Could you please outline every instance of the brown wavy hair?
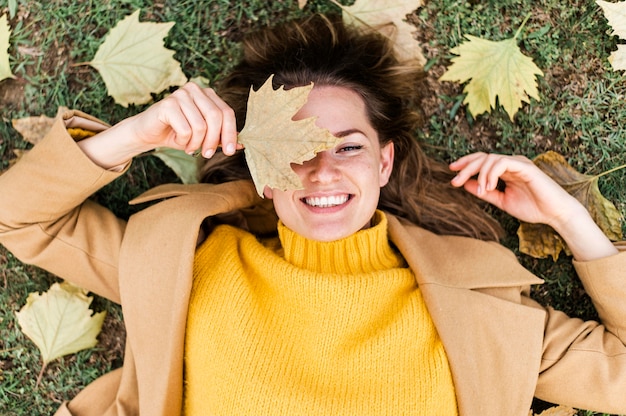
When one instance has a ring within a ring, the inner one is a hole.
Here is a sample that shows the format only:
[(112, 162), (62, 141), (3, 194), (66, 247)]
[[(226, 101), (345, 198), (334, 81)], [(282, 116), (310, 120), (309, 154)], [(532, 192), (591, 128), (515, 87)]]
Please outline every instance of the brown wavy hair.
[[(245, 119), (247, 99), (251, 86), (256, 90), (273, 74), (274, 89), (284, 84), (286, 89), (310, 84), (347, 87), (360, 94), (366, 104), (369, 120), (377, 132), (382, 146), (392, 141), (395, 148), (395, 160), (389, 183), (381, 189), (379, 208), (438, 234), (459, 235), (488, 240), (498, 240), (502, 233), (500, 225), (485, 212), (483, 204), (477, 199), (464, 191), (451, 186), (450, 181), (454, 175), (445, 165), (427, 156), (413, 135), (421, 120), (419, 109), (419, 82), (423, 75), (422, 67), (414, 63), (402, 63), (395, 57), (392, 43), (377, 31), (346, 26), (339, 16), (314, 15), (305, 19), (295, 20), (250, 34), (243, 41), (243, 58), (227, 77), (216, 85), (217, 92), (235, 111), (240, 130)], [(219, 153), (206, 163), (201, 172), (201, 181), (214, 183), (250, 177), (242, 154), (228, 158)]]

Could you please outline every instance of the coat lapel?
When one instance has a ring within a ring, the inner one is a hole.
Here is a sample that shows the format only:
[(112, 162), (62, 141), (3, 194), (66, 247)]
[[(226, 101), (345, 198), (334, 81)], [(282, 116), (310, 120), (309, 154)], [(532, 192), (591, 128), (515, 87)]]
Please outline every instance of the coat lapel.
[(446, 351), (453, 375), (460, 416), (514, 415), (527, 416), (535, 388), (539, 370), (545, 314), (542, 310), (521, 305), (522, 288), (542, 282), (516, 262), (513, 254), (498, 245), (460, 237), (440, 237), (417, 227), (403, 226), (396, 218), (389, 218), (390, 238), (401, 252), (414, 272), (423, 296)]
[(135, 201), (140, 202), (166, 196), (180, 196), (159, 203), (136, 214), (129, 220), (120, 258), (120, 291), (125, 323), (128, 329), (128, 347), (132, 352), (136, 369), (141, 414), (158, 415), (180, 414), (182, 408), (183, 360), (186, 318), (192, 279), (194, 251), (201, 222), (208, 216), (250, 206), (260, 200), (252, 184), (246, 181), (215, 185), (167, 186)]

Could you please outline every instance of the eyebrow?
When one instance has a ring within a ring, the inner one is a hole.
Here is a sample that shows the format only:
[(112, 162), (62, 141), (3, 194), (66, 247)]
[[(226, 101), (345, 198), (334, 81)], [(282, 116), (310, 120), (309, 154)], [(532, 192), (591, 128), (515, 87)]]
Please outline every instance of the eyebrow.
[(355, 133), (359, 133), (365, 136), (365, 133), (358, 129), (348, 129), (338, 132), (332, 134), (336, 137), (341, 138), (342, 138), (350, 135)]

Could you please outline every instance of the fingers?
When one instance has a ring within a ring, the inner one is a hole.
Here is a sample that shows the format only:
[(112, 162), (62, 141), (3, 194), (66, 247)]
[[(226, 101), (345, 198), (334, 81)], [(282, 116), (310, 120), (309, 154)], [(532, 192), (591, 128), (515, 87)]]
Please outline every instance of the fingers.
[(237, 131), (234, 111), (211, 89), (203, 89), (193, 83), (188, 83), (160, 103), (160, 119), (163, 123), (171, 128), (171, 138), (176, 146), (191, 154), (199, 150), (203, 156), (210, 158), (215, 152), (217, 147), (221, 145), (225, 154), (232, 155), (237, 148)]
[[(499, 179), (507, 180), (513, 175), (519, 175), (521, 179), (524, 175), (524, 171), (535, 165), (532, 162), (523, 156), (509, 156), (496, 154), (474, 153), (463, 157), (456, 161), (450, 164), (450, 169), (458, 171), (456, 176), (451, 182), (453, 186), (465, 186), (471, 192), (479, 196), (496, 189)], [(475, 181), (471, 178), (477, 175)]]

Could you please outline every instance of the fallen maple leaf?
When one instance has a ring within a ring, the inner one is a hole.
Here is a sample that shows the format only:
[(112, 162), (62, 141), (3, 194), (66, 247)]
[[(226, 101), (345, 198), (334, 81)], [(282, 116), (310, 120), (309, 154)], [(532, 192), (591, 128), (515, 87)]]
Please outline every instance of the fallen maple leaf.
[[(596, 2), (602, 9), (605, 17), (613, 30), (611, 35), (615, 35), (622, 39), (626, 39), (626, 1), (616, 3), (612, 3), (601, 0), (596, 0)], [(626, 70), (626, 45), (617, 45), (617, 51), (612, 52), (608, 59), (614, 70)]]
[(125, 107), (131, 104), (145, 104), (152, 99), (151, 93), (158, 93), (171, 86), (181, 86), (188, 80), (181, 70), (180, 63), (173, 58), (175, 52), (164, 47), (164, 39), (175, 22), (159, 23), (139, 22), (139, 9), (118, 23), (108, 34), (93, 59), (88, 63), (99, 71), (107, 87), (108, 93), (114, 98), (115, 102)]
[(272, 88), (272, 76), (256, 91), (251, 89), (248, 101), (246, 121), (243, 129), (239, 134), (239, 142), (244, 145), (244, 153), (258, 194), (263, 196), (264, 186), (281, 190), (302, 189), (302, 183), (291, 167), (292, 163), (300, 164), (315, 157), (317, 153), (336, 146), (341, 140), (332, 135), (329, 131), (315, 125), (315, 116), (296, 121), (291, 119), (305, 103), (313, 85), (292, 88), (286, 91), (282, 85), (277, 91)]
[(9, 46), (9, 40), (11, 32), (8, 23), (6, 15), (2, 15), (0, 18), (0, 81), (7, 78), (14, 78), (14, 77), (10, 69), (9, 60), (8, 50)]
[(413, 60), (422, 65), (426, 64), (426, 60), (418, 43), (413, 34), (417, 29), (406, 21), (406, 15), (413, 12), (424, 4), (419, 0), (356, 0), (352, 6), (343, 6), (335, 0), (331, 1), (341, 8), (344, 22), (358, 26), (365, 26), (375, 28), (394, 42), (395, 50), (399, 59), (405, 61)]
[(468, 105), (468, 109), (473, 117), (496, 108), (496, 98), (512, 120), (524, 101), (528, 103), (531, 97), (539, 101), (539, 98), (535, 76), (544, 74), (534, 63), (532, 59), (522, 54), (516, 43), (517, 34), (512, 38), (500, 41), (492, 41), (469, 35), (464, 36), (469, 40), (450, 50), (458, 57), (452, 58), (452, 64), (440, 78), (441, 81), (458, 81), (462, 83), (471, 80), (464, 88), (466, 96), (463, 102)]
[(36, 293), (30, 293), (26, 303), (16, 315), (22, 332), (36, 344), (41, 353), (43, 364), (37, 381), (38, 385), (48, 363), (55, 359), (96, 345), (97, 341), (96, 337), (100, 331), (106, 312), (93, 314), (89, 307), (92, 300), (82, 289), (65, 282), (53, 284), (48, 291), (42, 294)]
[[(593, 176), (581, 174), (569, 165), (563, 156), (553, 151), (549, 151), (535, 158), (534, 163), (586, 207), (591, 216), (608, 238), (614, 241), (621, 240), (622, 236), (621, 221), (621, 215), (615, 206), (602, 195), (598, 187), (599, 175)], [(550, 256), (556, 261), (562, 249), (568, 254), (570, 253), (561, 237), (549, 226), (542, 224), (535, 224), (521, 223), (518, 232), (520, 243), (520, 251), (537, 258), (544, 258)]]

